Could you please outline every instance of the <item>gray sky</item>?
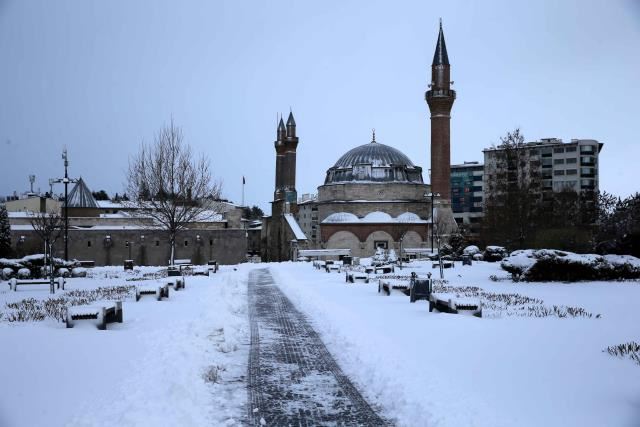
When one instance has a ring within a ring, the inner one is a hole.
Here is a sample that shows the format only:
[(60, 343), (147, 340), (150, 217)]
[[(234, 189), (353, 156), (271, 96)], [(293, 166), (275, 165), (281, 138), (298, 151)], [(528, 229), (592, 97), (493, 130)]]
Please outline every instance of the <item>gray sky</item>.
[(348, 149), (369, 142), (373, 127), (378, 141), (399, 148), (426, 171), (429, 167), (429, 113), (424, 97), (441, 16), (458, 97), (452, 111), (452, 163), (482, 159), (482, 150), (519, 125), (528, 141), (546, 137), (597, 139), (605, 144), (601, 156), (601, 189), (623, 196), (638, 191), (640, 148), (637, 125), (640, 115), (640, 1), (463, 1), (458, 2), (350, 1), (295, 2), (291, 1), (62, 1), (0, 0), (0, 196), (28, 189), (28, 174), (37, 174), (36, 186), (46, 191), (48, 178), (62, 176), (61, 149), (68, 146), (71, 177), (82, 176), (93, 191), (122, 192), (127, 158), (173, 116), (184, 131), (187, 142), (210, 157), (216, 175), (224, 181), (224, 196), (240, 203), (242, 174), (246, 176), (246, 203), (269, 207), (274, 185), (276, 114), (293, 108), (299, 135), (297, 193), (315, 192), (327, 169)]

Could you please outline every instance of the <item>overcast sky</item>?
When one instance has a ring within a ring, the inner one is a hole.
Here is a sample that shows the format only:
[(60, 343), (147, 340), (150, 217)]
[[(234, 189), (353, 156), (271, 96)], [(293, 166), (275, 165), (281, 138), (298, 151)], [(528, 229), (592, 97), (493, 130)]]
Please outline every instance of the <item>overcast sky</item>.
[(299, 128), (297, 193), (313, 193), (323, 182), (326, 171), (346, 150), (369, 142), (374, 127), (378, 141), (401, 150), (426, 171), (429, 167), (429, 113), (424, 99), (438, 30), (438, 17), (442, 17), (457, 99), (452, 110), (451, 133), (452, 163), (482, 159), (482, 149), (498, 141), (500, 136), (519, 125), (528, 141), (547, 137), (596, 139), (605, 144), (600, 157), (600, 188), (623, 197), (640, 189), (638, 166), (640, 157), (640, 1), (499, 1), (319, 1), (62, 1), (0, 0), (0, 196), (28, 190), (28, 174), (37, 175), (36, 187), (46, 191), (48, 178), (62, 176), (61, 150), (65, 144), (69, 152), (71, 177), (82, 176), (93, 191), (122, 192), (126, 162), (142, 141), (151, 141), (159, 128), (173, 118), (183, 129), (187, 143), (210, 157), (215, 174), (224, 182), (224, 196), (240, 203), (242, 175), (246, 176), (246, 203), (268, 208), (274, 190), (276, 115), (292, 108)]

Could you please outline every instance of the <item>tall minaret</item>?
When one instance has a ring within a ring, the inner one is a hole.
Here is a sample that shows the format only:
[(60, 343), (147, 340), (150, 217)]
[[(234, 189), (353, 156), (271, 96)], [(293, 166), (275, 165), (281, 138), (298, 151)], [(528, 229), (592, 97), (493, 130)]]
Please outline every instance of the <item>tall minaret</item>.
[(276, 166), (275, 181), (274, 202), (284, 199), (284, 177), (286, 150), (285, 141), (286, 143), (286, 129), (282, 118), (280, 118), (279, 124), (277, 130), (277, 138), (274, 144), (276, 152)]
[(278, 204), (280, 209), (280, 213), (297, 213), (297, 192), (295, 187), (296, 179), (296, 153), (299, 140), (296, 134), (296, 124), (292, 112), (290, 113), (285, 127), (283, 119), (280, 119), (277, 131), (277, 138), (274, 144), (276, 152), (276, 174), (274, 198), (274, 203)]
[(451, 200), (450, 179), (450, 112), (456, 97), (455, 91), (450, 89), (451, 84), (450, 77), (450, 68), (441, 21), (440, 22), (439, 33), (432, 65), (432, 77), (429, 86), (430, 90), (426, 92), (425, 97), (431, 113), (431, 192), (440, 194), (440, 199), (449, 205)]

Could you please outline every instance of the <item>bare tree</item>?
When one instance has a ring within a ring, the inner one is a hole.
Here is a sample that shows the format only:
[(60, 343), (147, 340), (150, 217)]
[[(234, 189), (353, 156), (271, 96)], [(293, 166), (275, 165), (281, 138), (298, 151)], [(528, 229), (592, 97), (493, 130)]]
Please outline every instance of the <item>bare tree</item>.
[(171, 121), (168, 126), (164, 126), (156, 136), (152, 145), (142, 143), (139, 152), (129, 160), (129, 166), (127, 174), (126, 192), (131, 200), (122, 203), (136, 209), (138, 216), (147, 220), (151, 218), (155, 226), (165, 230), (168, 234), (171, 248), (170, 263), (174, 263), (176, 235), (187, 228), (190, 223), (209, 220), (217, 213), (216, 204), (207, 202), (219, 199), (221, 191), (221, 183), (212, 181), (212, 177), (209, 159), (203, 155), (196, 159), (190, 146), (184, 143), (182, 130)]
[(43, 241), (45, 250), (44, 251), (44, 263), (43, 261), (45, 272), (48, 266), (50, 267), (48, 273), (51, 280), (50, 292), (54, 293), (53, 282), (53, 270), (54, 266), (53, 255), (53, 247), (64, 231), (64, 220), (59, 212), (51, 211), (47, 213), (37, 212), (30, 217), (30, 222), (35, 232)]
[(523, 134), (516, 128), (513, 132), (509, 132), (501, 139), (501, 143), (496, 147), (492, 147), (495, 151), (494, 161), (485, 165), (485, 209), (483, 237), (485, 241), (497, 242), (512, 247), (523, 248), (535, 232), (541, 203), (541, 177), (538, 167), (540, 163), (532, 158), (531, 149), (525, 143)]

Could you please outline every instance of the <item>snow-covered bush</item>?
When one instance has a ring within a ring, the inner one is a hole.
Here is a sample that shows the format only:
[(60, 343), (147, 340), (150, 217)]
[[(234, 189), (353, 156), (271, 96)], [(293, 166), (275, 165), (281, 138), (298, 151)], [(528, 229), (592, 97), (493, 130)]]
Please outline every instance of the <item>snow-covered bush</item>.
[(20, 268), (17, 273), (17, 277), (22, 279), (26, 279), (30, 278), (31, 275), (31, 271), (27, 268)]
[(85, 268), (81, 267), (74, 267), (71, 272), (71, 276), (75, 278), (83, 278), (87, 276), (87, 271)]
[(57, 270), (57, 274), (58, 276), (67, 278), (70, 277), (70, 272), (68, 268), (62, 267)]
[(445, 243), (440, 246), (439, 251), (440, 255), (443, 256), (451, 255), (453, 254), (453, 250), (450, 244)]
[(483, 261), (484, 259), (484, 257), (482, 253), (478, 253), (474, 255), (473, 256), (473, 260), (478, 261)]
[(483, 254), (483, 261), (494, 262), (500, 261), (508, 255), (508, 251), (504, 247), (500, 246), (487, 246)]
[(480, 253), (480, 251), (479, 247), (474, 245), (471, 245), (464, 248), (462, 253), (465, 255), (473, 256)]
[(6, 267), (2, 269), (1, 274), (3, 280), (9, 280), (14, 275), (14, 271), (12, 268)]
[(542, 250), (523, 250), (515, 251), (501, 262), (502, 268), (512, 274), (513, 280), (538, 281), (563, 281), (636, 279), (640, 277), (640, 259), (629, 256), (582, 254), (556, 250), (544, 249)]

